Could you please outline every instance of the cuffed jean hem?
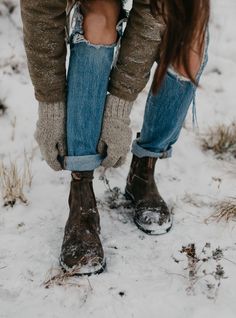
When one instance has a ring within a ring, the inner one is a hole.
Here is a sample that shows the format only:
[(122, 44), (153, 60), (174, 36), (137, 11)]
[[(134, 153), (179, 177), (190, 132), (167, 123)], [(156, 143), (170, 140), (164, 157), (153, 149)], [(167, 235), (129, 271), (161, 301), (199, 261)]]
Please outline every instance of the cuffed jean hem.
[(172, 148), (168, 149), (167, 151), (159, 152), (153, 152), (146, 149), (137, 144), (137, 139), (133, 141), (132, 146), (132, 150), (131, 150), (134, 155), (140, 158), (147, 157), (152, 157), (161, 159), (170, 158), (172, 155)]
[(95, 169), (100, 166), (101, 163), (104, 158), (102, 155), (98, 154), (94, 155), (76, 156), (66, 156), (63, 158), (63, 162), (62, 165), (64, 170), (75, 171), (91, 171)]

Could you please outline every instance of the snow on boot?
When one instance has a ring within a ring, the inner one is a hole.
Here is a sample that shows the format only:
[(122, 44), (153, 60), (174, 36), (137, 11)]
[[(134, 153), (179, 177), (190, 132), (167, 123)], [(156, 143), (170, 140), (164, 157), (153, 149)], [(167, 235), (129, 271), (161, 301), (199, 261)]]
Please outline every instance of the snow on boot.
[(105, 267), (105, 261), (103, 248), (99, 237), (100, 231), (100, 220), (92, 184), (93, 176), (93, 171), (89, 171), (85, 172), (72, 172), (72, 178), (69, 199), (69, 204), (70, 210), (69, 217), (66, 224), (63, 242), (61, 250), (60, 261), (61, 266), (67, 271), (71, 271), (74, 275), (88, 275), (101, 273)]
[(154, 177), (154, 171), (157, 158), (148, 157), (140, 158), (134, 155), (133, 156), (127, 180), (125, 191), (126, 198), (130, 199), (134, 205), (134, 221), (138, 228), (150, 235), (158, 235), (167, 233), (170, 229), (172, 225), (172, 216), (165, 202), (158, 192)]

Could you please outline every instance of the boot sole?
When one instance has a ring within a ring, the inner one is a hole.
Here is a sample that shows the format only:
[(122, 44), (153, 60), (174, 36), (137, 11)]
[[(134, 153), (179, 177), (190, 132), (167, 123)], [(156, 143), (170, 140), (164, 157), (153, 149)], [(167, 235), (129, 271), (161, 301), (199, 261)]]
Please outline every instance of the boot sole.
[(73, 273), (72, 276), (85, 276), (98, 275), (102, 273), (106, 268), (106, 259), (104, 259), (101, 265), (96, 267), (95, 266), (95, 270), (92, 270), (92, 266), (91, 268), (90, 266), (91, 270), (90, 272), (87, 268), (86, 270), (86, 266), (81, 266), (83, 267), (78, 268), (78, 272), (73, 266), (72, 268), (67, 266), (60, 258), (59, 261), (61, 267), (64, 272), (71, 272)]
[[(166, 228), (162, 227), (159, 228), (161, 229), (151, 230), (150, 230), (144, 227), (137, 221), (135, 217), (133, 217), (133, 220), (135, 224), (138, 228), (138, 229), (142, 231), (146, 234), (155, 236), (162, 235), (167, 233), (171, 230), (173, 223), (173, 218), (171, 214), (171, 218), (169, 224)], [(125, 198), (131, 202), (135, 211), (135, 201), (131, 193), (130, 194), (126, 188), (125, 190)]]
[(170, 225), (166, 228), (160, 228), (160, 230), (149, 230), (145, 228), (135, 220), (135, 219), (134, 217), (134, 222), (137, 227), (146, 234), (154, 236), (158, 236), (166, 234), (171, 230), (172, 226), (172, 220), (171, 218)]

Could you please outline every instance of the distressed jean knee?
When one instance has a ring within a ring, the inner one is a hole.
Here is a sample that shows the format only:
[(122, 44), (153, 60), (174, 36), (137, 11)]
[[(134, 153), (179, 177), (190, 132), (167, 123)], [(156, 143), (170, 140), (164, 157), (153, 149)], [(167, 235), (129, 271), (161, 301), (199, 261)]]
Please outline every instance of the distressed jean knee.
[(98, 167), (104, 158), (97, 152), (97, 145), (100, 137), (109, 78), (112, 65), (114, 58), (114, 54), (115, 48), (92, 44), (84, 38), (83, 23), (83, 17), (77, 5), (73, 13), (71, 34), (69, 39), (70, 49), (70, 57), (67, 78), (67, 121), (66, 125), (67, 137), (67, 155), (63, 159), (63, 165), (64, 169), (74, 171), (80, 171), (93, 170)]
[(69, 42), (70, 44), (85, 43), (90, 46), (97, 48), (104, 47), (111, 48), (115, 47), (119, 45), (121, 36), (122, 36), (123, 30), (123, 22), (127, 21), (126, 20), (126, 17), (122, 17), (118, 22), (116, 26), (117, 33), (118, 35), (118, 39), (115, 43), (107, 45), (108, 44), (94, 44), (87, 40), (84, 35), (83, 24), (84, 17), (81, 11), (80, 3), (76, 3), (71, 23), (71, 30), (72, 30), (71, 34), (69, 38)]
[[(207, 63), (208, 59), (208, 55), (209, 37), (209, 27), (207, 27), (204, 41), (204, 45), (202, 61), (201, 61), (199, 69), (196, 75), (196, 82), (199, 83), (200, 78), (205, 67)], [(174, 76), (179, 80), (181, 81), (185, 81), (189, 82), (190, 80), (190, 79), (182, 75), (175, 69), (173, 65), (172, 65), (168, 68), (168, 72)]]
[[(209, 28), (207, 28), (205, 36), (204, 45), (203, 55), (201, 63), (198, 71), (196, 75), (196, 83), (199, 84), (200, 79), (204, 69), (208, 61), (208, 56), (209, 36)], [(196, 124), (198, 128), (197, 116), (196, 107), (196, 92), (197, 86), (192, 83), (194, 92), (193, 99), (192, 104), (193, 102), (192, 111), (192, 123), (194, 129)], [(168, 71), (167, 72), (176, 78), (176, 80), (184, 82), (190, 82), (192, 81), (188, 78), (182, 75), (171, 65), (168, 69)]]

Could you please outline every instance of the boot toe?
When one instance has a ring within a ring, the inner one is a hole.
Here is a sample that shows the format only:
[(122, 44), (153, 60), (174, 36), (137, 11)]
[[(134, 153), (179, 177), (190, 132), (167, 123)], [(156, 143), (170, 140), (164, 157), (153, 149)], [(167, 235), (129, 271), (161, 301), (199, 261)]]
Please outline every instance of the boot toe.
[(169, 210), (164, 209), (164, 210), (160, 207), (156, 207), (158, 208), (146, 208), (136, 209), (134, 217), (134, 221), (138, 228), (147, 234), (154, 235), (159, 235), (167, 233), (171, 228), (172, 227), (173, 219), (172, 215), (169, 211)]
[(99, 273), (101, 273), (105, 268), (106, 261), (105, 263), (104, 253), (101, 242), (98, 235), (94, 235), (86, 239), (85, 238), (81, 239), (78, 234), (76, 238), (72, 236), (69, 240), (64, 241), (64, 243), (62, 247), (60, 259), (60, 263), (63, 269), (76, 275), (89, 275)]
[(73, 257), (70, 255), (66, 255), (62, 253), (60, 257), (60, 264), (63, 269), (68, 272), (70, 272), (74, 275), (87, 275), (98, 274), (104, 271), (104, 270), (106, 266), (106, 261), (104, 257), (104, 255), (95, 255), (88, 252), (88, 253), (83, 255), (83, 256), (78, 257), (78, 256)]

